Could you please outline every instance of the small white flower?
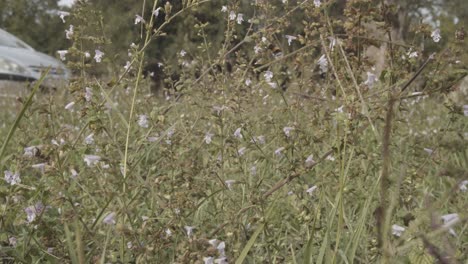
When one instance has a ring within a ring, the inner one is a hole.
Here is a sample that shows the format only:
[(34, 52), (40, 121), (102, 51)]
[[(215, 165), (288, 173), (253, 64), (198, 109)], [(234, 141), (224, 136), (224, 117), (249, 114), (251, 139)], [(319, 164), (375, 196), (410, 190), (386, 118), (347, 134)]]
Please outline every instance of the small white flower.
[(262, 145), (266, 143), (265, 138), (265, 136), (261, 135), (259, 136), (258, 136), (252, 140), (252, 144), (253, 143), (261, 144)]
[(317, 8), (321, 6), (321, 1), (319, 0), (314, 0), (314, 2), (313, 2), (315, 6), (316, 8), (317, 6)]
[(13, 247), (16, 247), (17, 243), (17, 241), (16, 237), (10, 237), (9, 240), (9, 245)]
[(254, 50), (255, 54), (257, 54), (261, 52), (262, 50), (262, 49), (259, 45), (255, 45), (257, 46), (254, 46)]
[(135, 25), (139, 23), (145, 23), (145, 20), (139, 15), (135, 15)]
[(25, 208), (25, 211), (27, 215), (27, 222), (30, 223), (34, 221), (36, 217), (36, 216), (41, 214), (45, 208), (43, 204), (41, 202), (37, 202), (36, 205)]
[(395, 225), (392, 225), (392, 234), (396, 236), (400, 237), (405, 230), (405, 228), (401, 226), (397, 225), (393, 224)]
[(185, 226), (184, 229), (186, 230), (187, 236), (190, 238), (193, 234), (193, 230), (196, 228), (192, 226)]
[(85, 58), (90, 58), (91, 56), (91, 55), (87, 50), (84, 54)]
[(272, 89), (276, 89), (278, 87), (277, 84), (278, 83), (272, 82), (267, 82), (267, 83)]
[(331, 51), (333, 51), (335, 46), (337, 42), (336, 38), (332, 37), (329, 37), (330, 42), (329, 47)]
[(248, 86), (250, 86), (252, 82), (250, 79), (246, 79), (245, 81), (245, 85)]
[(70, 25), (68, 30), (65, 30), (66, 36), (67, 39), (71, 39), (74, 33), (73, 28), (74, 30), (74, 26), (72, 25)]
[(327, 59), (325, 55), (322, 55), (319, 59), (317, 63), (318, 64), (320, 69), (320, 73), (324, 73), (328, 72), (328, 63)]
[(289, 35), (285, 35), (286, 38), (288, 42), (289, 47), (292, 43), (292, 41), (297, 39), (297, 37), (295, 36)]
[(155, 17), (156, 19), (159, 15), (159, 13), (161, 9), (161, 7), (158, 7), (153, 13), (153, 14)]
[(86, 101), (89, 102), (91, 101), (93, 93), (93, 90), (89, 87), (85, 87), (85, 96), (84, 96)]
[(221, 11), (222, 12), (227, 12), (228, 10), (227, 6), (222, 6)]
[(279, 157), (282, 157), (283, 156), (282, 152), (285, 148), (286, 147), (281, 147), (277, 149), (274, 151), (274, 154)]
[(61, 19), (62, 19), (63, 23), (67, 22), (65, 21), (65, 17), (70, 15), (70, 13), (68, 12), (62, 11), (58, 11), (58, 14)]
[(343, 113), (344, 111), (344, 106), (341, 106), (337, 108), (336, 107), (335, 112), (339, 113)]
[(225, 256), (225, 248), (226, 246), (224, 241), (223, 241), (219, 243), (216, 248), (217, 248), (218, 252), (220, 256)]
[(144, 128), (148, 128), (149, 126), (148, 120), (146, 115), (139, 115), (138, 124), (140, 127)]
[(267, 43), (268, 41), (266, 37), (262, 37), (261, 40), (263, 43)]
[(181, 50), (179, 54), (180, 54), (181, 57), (183, 57), (188, 53), (184, 50)]
[(468, 184), (468, 180), (466, 180), (462, 181), (459, 185), (459, 187), (460, 191), (464, 192), (468, 190), (467, 186)]
[(451, 213), (453, 214), (448, 214), (441, 216), (442, 219), (444, 224), (443, 225), (444, 228), (449, 228), (449, 233), (453, 235), (453, 236), (457, 236), (456, 235), (455, 231), (451, 228), (450, 227), (460, 221), (459, 215), (456, 213)]
[(238, 151), (238, 155), (241, 156), (243, 156), (245, 153), (246, 147), (241, 147)]
[(212, 239), (208, 240), (208, 243), (214, 247), (217, 247), (219, 243), (220, 242), (216, 239)]
[(66, 60), (66, 54), (69, 52), (66, 50), (58, 50), (57, 52), (59, 55), (61, 60), (64, 61)]
[(97, 63), (100, 63), (102, 60), (103, 55), (104, 57), (104, 53), (99, 50), (95, 50), (95, 54), (94, 58)]
[(314, 194), (313, 193), (317, 188), (317, 186), (315, 185), (306, 190), (306, 192), (310, 195)]
[(151, 136), (153, 137), (149, 137), (147, 138), (148, 142), (155, 142), (160, 139), (158, 138), (160, 137), (155, 136)]
[(232, 190), (233, 184), (237, 181), (233, 180), (226, 180), (225, 183), (228, 189), (231, 190)]
[(231, 11), (229, 15), (229, 19), (231, 20), (235, 20), (237, 16), (236, 15), (234, 11)]
[(291, 135), (291, 131), (292, 131), (296, 128), (292, 127), (285, 127), (284, 126), (283, 131), (286, 137), (290, 137)]
[(107, 216), (103, 219), (103, 223), (104, 223), (108, 225), (114, 225), (116, 224), (116, 220), (115, 219), (116, 213), (114, 212), (110, 212), (110, 213), (106, 215)]
[(172, 231), (168, 228), (166, 228), (165, 232), (168, 237), (172, 236)]
[(214, 263), (219, 264), (228, 264), (227, 258), (226, 257), (222, 257), (217, 259), (214, 261)]
[(273, 73), (271, 71), (267, 71), (264, 73), (264, 77), (267, 82), (271, 82), (271, 81), (273, 77)]
[(24, 148), (24, 152), (23, 156), (28, 158), (32, 158), (32, 157), (36, 156), (37, 152), (38, 153), (39, 150), (40, 149), (35, 146), (32, 146)]
[(131, 241), (130, 241), (128, 242), (127, 243), (127, 248), (130, 249), (134, 246), (133, 245)]
[(255, 165), (250, 168), (250, 172), (252, 176), (256, 176), (257, 172), (257, 168)]
[(367, 80), (363, 83), (366, 85), (370, 88), (373, 88), (374, 84), (378, 81), (377, 75), (374, 74), (370, 72), (367, 72)]
[(203, 258), (204, 264), (214, 264), (214, 257), (205, 257)]
[(418, 56), (418, 52), (416, 51), (412, 51), (408, 52), (409, 59), (410, 58), (417, 58)]
[(73, 100), (72, 102), (68, 103), (64, 108), (69, 111), (73, 112), (73, 110), (75, 103)]
[(101, 157), (96, 155), (84, 155), (84, 160), (86, 163), (88, 167), (94, 167), (101, 159)]
[(130, 61), (127, 61), (125, 66), (124, 67), (124, 68), (127, 72), (131, 67), (131, 65)]
[(326, 160), (333, 161), (335, 161), (335, 159), (332, 155), (328, 155), (326, 158)]
[(37, 163), (39, 164), (35, 164), (31, 166), (32, 168), (40, 170), (43, 173), (45, 170), (45, 168), (47, 164), (45, 163)]
[(215, 135), (209, 132), (208, 132), (205, 134), (204, 141), (206, 144), (210, 144), (212, 141), (212, 137)]
[(236, 129), (234, 133), (234, 137), (239, 138), (237, 139), (242, 139), (243, 137), (242, 132), (241, 134), (241, 129), (240, 127)]
[(85, 144), (90, 145), (94, 144), (94, 135), (92, 132), (91, 134), (85, 137)]
[(316, 163), (314, 159), (313, 160), (313, 156), (312, 154), (308, 156), (305, 162), (306, 167), (310, 167), (314, 165)]
[(242, 23), (244, 20), (243, 16), (245, 16), (241, 13), (240, 12), (237, 16), (237, 24), (242, 24)]
[(438, 43), (441, 40), (440, 29), (435, 29), (431, 34), (431, 38), (432, 38), (434, 42)]
[(434, 151), (433, 150), (428, 148), (424, 148), (424, 151), (430, 155), (432, 155)]
[(17, 172), (13, 174), (11, 171), (5, 170), (4, 172), (5, 176), (5, 178), (4, 176), (6, 182), (13, 186), (14, 185), (20, 183), (21, 183), (20, 174)]
[(70, 168), (71, 178), (76, 179), (78, 176), (78, 172), (74, 169), (72, 168), (71, 170)]

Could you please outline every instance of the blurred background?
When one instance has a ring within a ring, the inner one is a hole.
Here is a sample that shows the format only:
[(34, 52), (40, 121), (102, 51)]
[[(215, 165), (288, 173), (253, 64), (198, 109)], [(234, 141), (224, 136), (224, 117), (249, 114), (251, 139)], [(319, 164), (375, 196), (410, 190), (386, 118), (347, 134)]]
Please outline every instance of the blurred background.
[[(65, 37), (65, 31), (73, 21), (62, 22), (56, 12), (60, 11), (73, 11), (78, 4), (76, 0), (0, 0), (0, 27), (23, 40), (37, 50), (56, 57), (56, 51), (69, 48), (72, 44)], [(202, 40), (193, 26), (198, 23), (208, 23), (205, 32), (213, 44), (213, 53), (216, 53), (218, 45), (222, 42), (225, 26), (223, 13), (219, 11), (223, 5), (236, 6), (245, 12), (247, 17), (252, 17), (248, 14), (252, 0), (231, 0), (229, 1), (211, 1), (197, 8), (183, 16), (166, 28), (167, 37), (161, 38), (152, 45), (148, 51), (150, 56), (162, 60), (171, 60), (183, 48), (189, 51), (191, 47), (196, 47)], [(421, 23), (425, 23), (434, 28), (440, 27), (442, 35), (442, 39), (437, 48), (442, 50), (448, 39), (452, 39), (456, 31), (465, 28), (468, 22), (468, 5), (466, 0), (387, 0), (393, 2), (398, 9), (398, 17), (399, 29), (402, 39), (409, 44), (414, 40), (414, 32)], [(153, 1), (118, 0), (116, 1), (100, 0), (81, 1), (101, 12), (105, 35), (111, 39), (110, 46), (117, 52), (127, 52), (129, 45), (140, 38), (140, 27), (134, 24), (135, 15), (142, 14), (142, 3), (146, 2), (144, 17), (149, 17)], [(330, 7), (330, 15), (338, 20), (341, 16), (340, 12), (346, 4), (346, 0), (335, 0)], [(299, 34), (301, 30), (301, 12), (298, 13), (291, 25), (299, 32), (289, 32)], [(174, 12), (180, 9), (183, 1), (171, 1)], [(278, 0), (271, 0), (271, 4), (280, 7), (286, 1)], [(278, 46), (287, 47), (286, 39), (279, 37)], [(165, 21), (162, 14), (156, 24), (159, 25)], [(298, 0), (288, 0), (291, 5), (302, 2)], [(277, 7), (276, 11), (279, 16), (284, 10)]]

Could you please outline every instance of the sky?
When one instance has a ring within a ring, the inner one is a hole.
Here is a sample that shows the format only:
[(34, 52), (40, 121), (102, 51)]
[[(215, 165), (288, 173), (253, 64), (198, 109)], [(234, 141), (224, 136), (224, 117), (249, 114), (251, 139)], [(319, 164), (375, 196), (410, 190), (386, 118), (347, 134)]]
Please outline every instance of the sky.
[(58, 4), (64, 6), (70, 6), (76, 1), (74, 0), (60, 0)]

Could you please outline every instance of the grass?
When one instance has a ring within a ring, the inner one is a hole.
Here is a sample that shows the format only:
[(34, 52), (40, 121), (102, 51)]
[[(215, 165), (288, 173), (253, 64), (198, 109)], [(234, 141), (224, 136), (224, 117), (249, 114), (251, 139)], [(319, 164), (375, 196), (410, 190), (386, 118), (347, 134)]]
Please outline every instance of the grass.
[[(5, 109), (7, 126), (16, 129), (10, 138), (6, 127), (1, 130), (5, 152), (2, 169), (21, 172), (21, 185), (2, 184), (2, 239), (5, 243), (3, 257), (27, 262), (74, 263), (121, 261), (189, 263), (210, 256), (219, 257), (219, 252), (206, 241), (215, 238), (226, 243), (226, 256), (237, 263), (286, 262), (309, 263), (331, 263), (376, 262), (380, 259), (375, 211), (380, 202), (378, 190), (381, 165), (381, 143), (375, 140), (370, 128), (355, 123), (361, 130), (357, 135), (345, 113), (336, 112), (338, 101), (321, 104), (297, 97), (290, 90), (283, 94), (258, 82), (251, 91), (232, 91), (225, 87), (217, 91), (207, 92), (194, 90), (180, 101), (145, 98), (143, 92), (138, 92), (134, 103), (123, 93), (117, 90), (100, 98), (98, 85), (93, 86), (95, 93), (91, 102), (78, 101), (73, 112), (63, 110), (70, 97), (63, 92), (37, 95), (29, 108), (27, 100), (15, 123), (10, 115), (18, 109)], [(449, 113), (434, 99), (429, 98), (413, 105), (410, 101), (400, 104), (400, 108), (409, 107), (409, 113), (397, 111), (390, 150), (392, 154), (390, 170), (393, 179), (388, 195), (398, 195), (389, 223), (407, 227), (401, 238), (389, 235), (390, 256), (402, 262), (411, 261), (412, 255), (434, 259), (418, 241), (422, 235), (460, 260), (467, 257), (462, 249), (466, 246), (466, 225), (464, 211), (468, 197), (456, 187), (465, 176), (467, 150), (460, 147), (467, 140), (456, 133), (466, 128), (466, 120)], [(439, 231), (442, 214), (459, 212), (461, 221), (454, 227), (457, 237)], [(131, 126), (122, 121), (122, 115), (128, 115), (132, 104), (136, 114), (148, 114), (149, 128), (139, 127), (135, 116), (127, 121)], [(26, 221), (25, 208), (41, 201), (47, 208), (30, 223)], [(83, 159), (85, 154), (97, 154), (103, 159), (94, 166), (87, 166)], [(127, 177), (122, 174), (127, 129), (129, 129)], [(23, 157), (23, 147), (38, 146), (39, 152), (32, 158)], [(115, 224), (105, 224), (103, 220), (111, 211), (116, 213)], [(105, 108), (99, 103), (104, 100), (118, 102), (117, 108)], [(311, 168), (305, 165), (305, 160), (312, 153), (317, 163)], [(290, 181), (264, 196), (277, 183), (289, 177)], [(184, 226), (195, 226), (193, 235), (187, 236)], [(43, 172), (30, 166), (39, 163), (46, 163)], [(207, 132), (214, 134), (209, 145), (203, 140)], [(265, 136), (265, 145), (252, 140), (259, 135)], [(84, 138), (93, 132), (93, 144), (86, 144)], [(295, 127), (287, 137), (282, 129), (287, 126)], [(311, 195), (304, 191), (313, 185), (319, 186)], [(236, 138), (233, 131), (240, 127), (243, 138)], [(218, 115), (212, 106), (227, 106)], [(16, 246), (6, 245), (11, 237), (17, 238)], [(318, 158), (332, 148), (331, 158)], [(376, 121), (377, 131), (382, 131), (384, 123)], [(279, 147), (285, 147), (281, 155), (273, 154)], [(237, 151), (242, 147), (247, 148), (243, 156)], [(231, 187), (224, 183), (228, 180), (236, 181)], [(425, 153), (424, 148), (435, 150), (432, 154)], [(71, 168), (78, 172), (78, 176), (72, 177)], [(157, 137), (150, 142), (147, 137)]]

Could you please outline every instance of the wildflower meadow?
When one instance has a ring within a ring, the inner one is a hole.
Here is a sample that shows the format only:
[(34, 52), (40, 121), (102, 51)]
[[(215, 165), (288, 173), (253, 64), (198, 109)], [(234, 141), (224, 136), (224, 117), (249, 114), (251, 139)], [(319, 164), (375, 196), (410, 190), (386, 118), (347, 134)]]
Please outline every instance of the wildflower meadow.
[[(28, 85), (23, 94), (0, 98), (0, 257), (4, 263), (403, 263), (465, 263), (468, 259), (468, 146), (467, 44), (461, 26), (443, 27), (438, 23), (414, 21), (405, 38), (397, 34), (395, 18), (399, 12), (395, 1), (333, 0), (231, 1), (188, 0), (178, 1), (136, 1), (137, 11), (121, 23), (110, 23), (93, 1), (79, 0), (68, 10), (54, 13), (52, 18), (65, 27), (60, 36), (68, 45), (53, 54), (74, 73), (66, 85), (52, 88), (42, 85), (42, 79)], [(109, 30), (121, 38), (130, 27), (133, 39), (124, 43)]]

